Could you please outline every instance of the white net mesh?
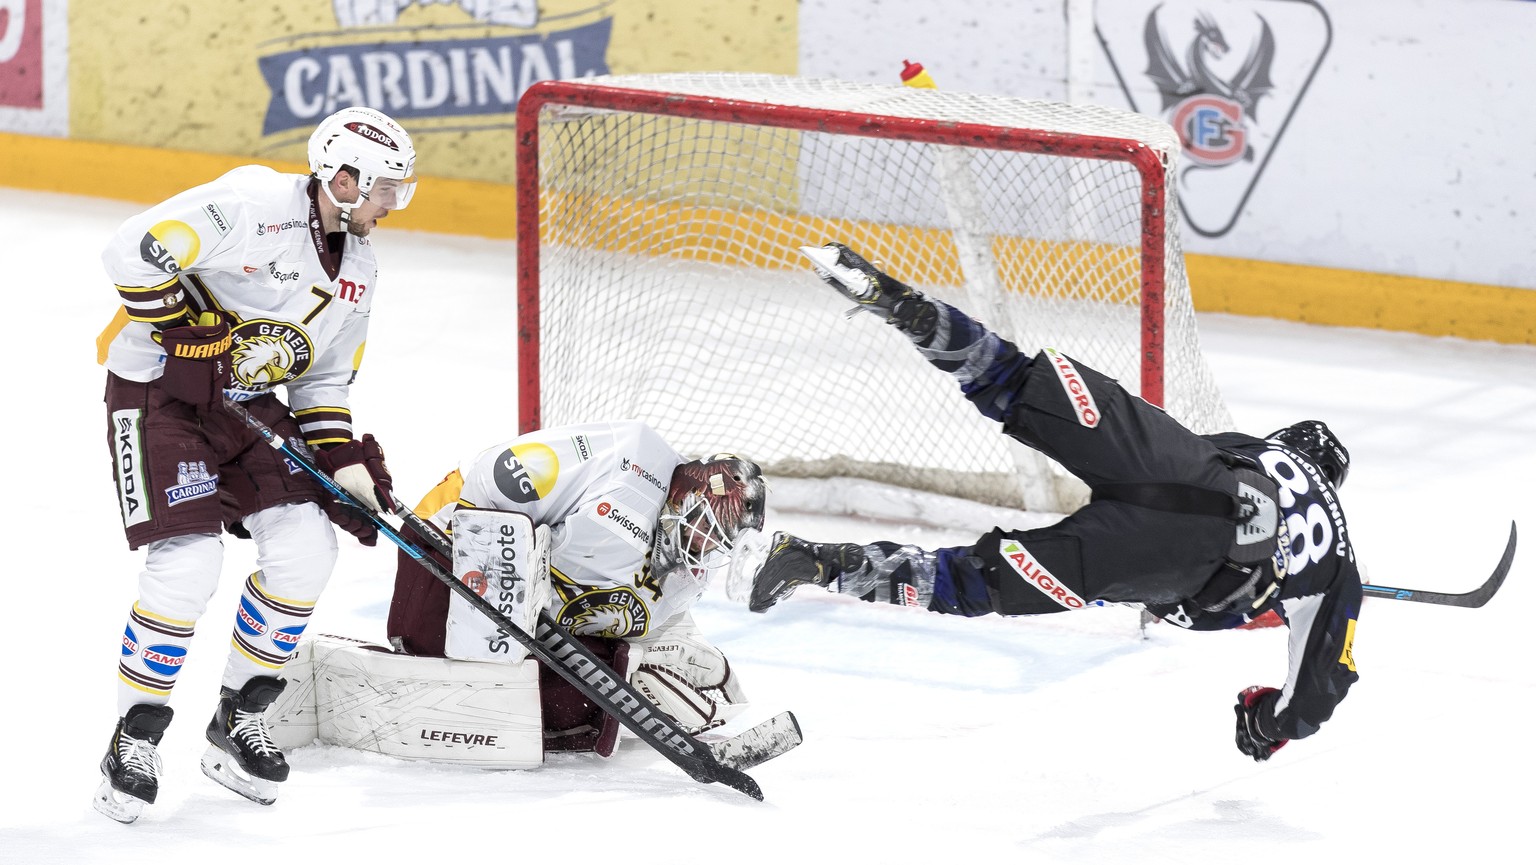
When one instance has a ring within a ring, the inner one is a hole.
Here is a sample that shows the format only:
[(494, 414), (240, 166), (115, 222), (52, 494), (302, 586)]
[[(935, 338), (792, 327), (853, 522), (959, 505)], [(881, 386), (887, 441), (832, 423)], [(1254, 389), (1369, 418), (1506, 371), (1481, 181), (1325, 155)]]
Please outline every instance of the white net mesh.
[[(907, 283), (967, 311), (1028, 352), (1052, 345), (1139, 391), (1142, 381), (1142, 180), (1127, 163), (773, 126), (801, 109), (932, 120), (936, 130), (960, 123), (1061, 133), (1063, 142), (1095, 136), (1143, 143), (1159, 153), (1171, 179), (1179, 142), (1169, 127), (1149, 118), (1103, 108), (766, 75), (688, 74), (601, 77), (583, 84), (760, 103), (779, 108), (748, 112), (702, 100), (674, 99), (671, 115), (549, 104), (540, 112), (538, 197), (541, 224), (539, 390), (543, 425), (633, 416), (650, 422), (685, 455), (728, 450), (758, 461), (768, 475), (861, 477), (1009, 506), (1065, 511), (1080, 503), (1082, 493), (976, 413), (949, 377), (927, 365), (903, 337), (867, 314), (845, 319), (848, 303), (814, 277), (797, 247), (843, 241)], [(1166, 408), (1198, 432), (1228, 427), (1231, 421), (1201, 355), (1177, 233), (1176, 196), (1167, 195), (1162, 337)]]

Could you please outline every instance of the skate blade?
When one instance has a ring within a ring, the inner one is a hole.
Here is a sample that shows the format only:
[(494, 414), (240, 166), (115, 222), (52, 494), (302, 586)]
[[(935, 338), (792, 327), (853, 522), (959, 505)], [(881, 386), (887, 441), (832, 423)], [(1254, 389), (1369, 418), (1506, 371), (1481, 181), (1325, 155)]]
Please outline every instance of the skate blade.
[(813, 247), (805, 246), (800, 248), (801, 253), (812, 261), (813, 268), (820, 279), (834, 279), (861, 301), (867, 302), (877, 294), (876, 287), (868, 275), (856, 269), (840, 264), (840, 250), (823, 247)]
[(120, 823), (131, 824), (140, 817), (147, 802), (119, 791), (112, 787), (110, 782), (104, 778), (96, 792), (93, 804), (96, 811)]
[(254, 802), (269, 806), (275, 802), (278, 792), (278, 782), (253, 777), (242, 770), (232, 756), (215, 746), (210, 745), (201, 760), (202, 771), (207, 777), (228, 789)]

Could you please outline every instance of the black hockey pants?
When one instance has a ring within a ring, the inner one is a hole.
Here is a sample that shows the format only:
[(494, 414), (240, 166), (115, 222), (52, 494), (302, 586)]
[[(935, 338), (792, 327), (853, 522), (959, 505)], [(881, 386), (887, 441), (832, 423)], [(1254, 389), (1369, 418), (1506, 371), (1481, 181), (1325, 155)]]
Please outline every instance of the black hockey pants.
[[(965, 615), (1047, 613), (1079, 608), (1095, 601), (1170, 604), (1195, 596), (1223, 567), (1234, 535), (1233, 516), (1184, 513), (1096, 496), (1094, 501), (1052, 526), (1020, 532), (994, 528), (972, 545), (938, 550), (932, 610)], [(1027, 361), (1010, 346), (966, 394), (985, 414), (1002, 418), (1006, 434), (1048, 455), (1096, 490), (1145, 484), (1168, 490), (1193, 490), (1192, 496), (1231, 495), (1236, 483), (1222, 451), (1102, 374), (1048, 348)]]

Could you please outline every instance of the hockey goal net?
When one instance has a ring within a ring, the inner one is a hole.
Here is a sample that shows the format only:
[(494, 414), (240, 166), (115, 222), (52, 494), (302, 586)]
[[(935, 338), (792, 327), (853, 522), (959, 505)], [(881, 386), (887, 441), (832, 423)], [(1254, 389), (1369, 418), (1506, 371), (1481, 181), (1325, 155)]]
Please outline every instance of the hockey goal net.
[(535, 84), (521, 99), (518, 112), (520, 428), (633, 417), (651, 423), (686, 456), (726, 450), (757, 460), (770, 476), (862, 478), (1012, 507), (1065, 512), (1081, 503), (1083, 490), (976, 413), (947, 375), (929, 367), (901, 336), (868, 314), (845, 318), (848, 303), (816, 279), (798, 248), (842, 240), (910, 285), (962, 308), (1030, 352), (1049, 345), (1096, 367), (1202, 433), (1229, 426), (1229, 417), (1201, 354), (1179, 240), (1174, 190), (1179, 142), (1171, 128), (1149, 117), (1099, 107), (781, 76), (721, 73), (610, 76)]

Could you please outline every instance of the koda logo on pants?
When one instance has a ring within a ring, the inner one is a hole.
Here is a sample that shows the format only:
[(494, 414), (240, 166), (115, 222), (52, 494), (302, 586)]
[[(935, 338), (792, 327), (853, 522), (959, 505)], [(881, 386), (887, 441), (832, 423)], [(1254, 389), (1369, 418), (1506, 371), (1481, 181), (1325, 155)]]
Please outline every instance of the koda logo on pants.
[(148, 487), (144, 466), (144, 451), (140, 423), (143, 411), (136, 409), (113, 411), (111, 419), (116, 472), (121, 511), (125, 528), (149, 521), (151, 517), (150, 501), (145, 494)]

